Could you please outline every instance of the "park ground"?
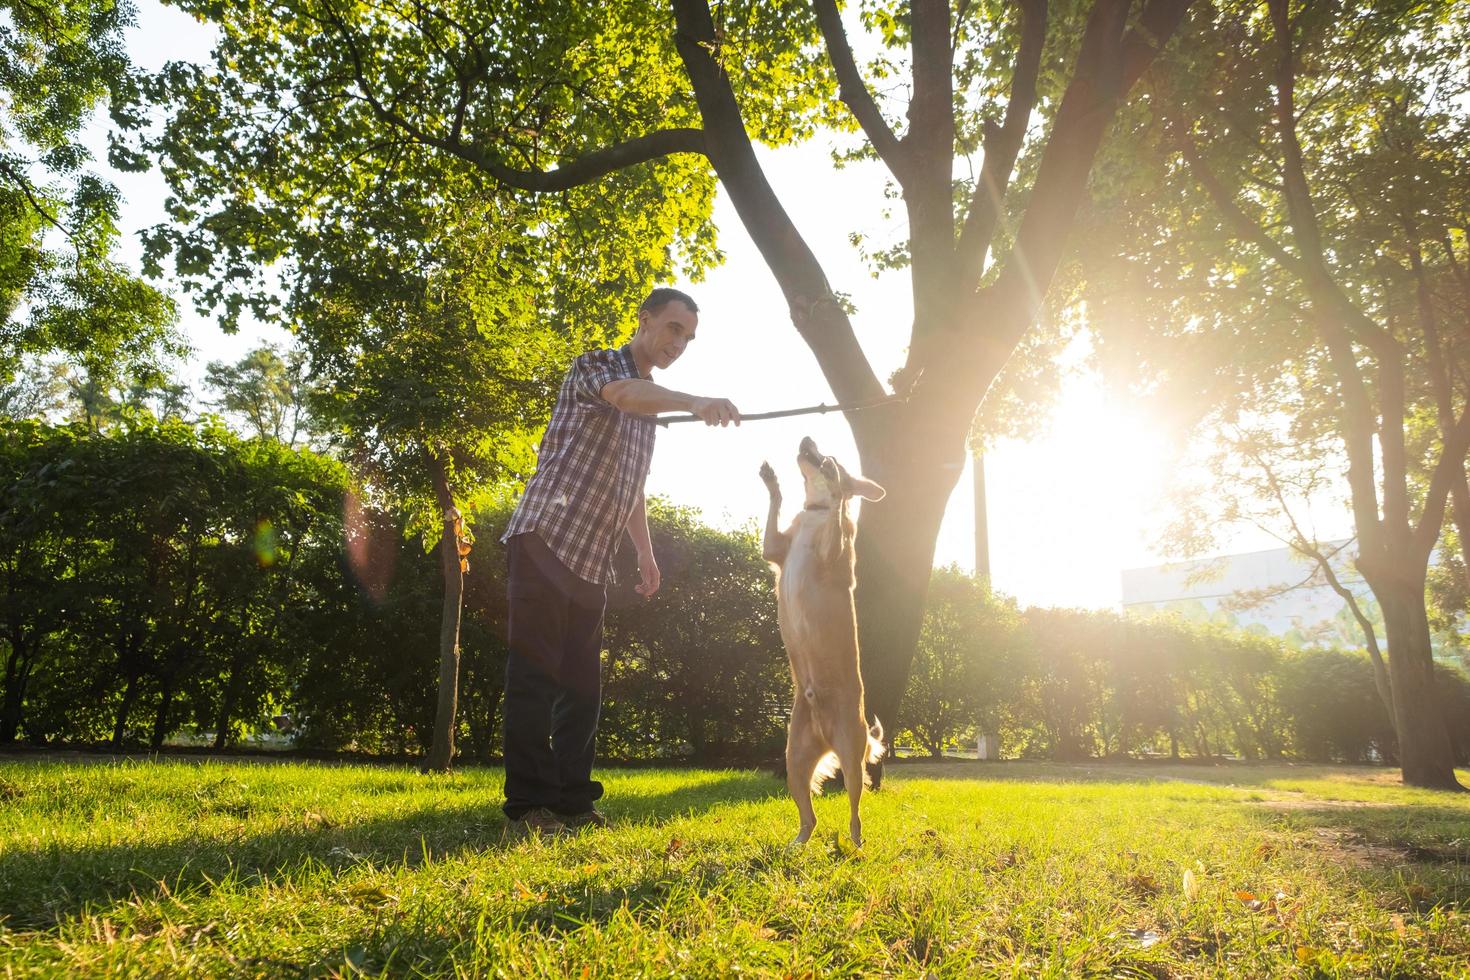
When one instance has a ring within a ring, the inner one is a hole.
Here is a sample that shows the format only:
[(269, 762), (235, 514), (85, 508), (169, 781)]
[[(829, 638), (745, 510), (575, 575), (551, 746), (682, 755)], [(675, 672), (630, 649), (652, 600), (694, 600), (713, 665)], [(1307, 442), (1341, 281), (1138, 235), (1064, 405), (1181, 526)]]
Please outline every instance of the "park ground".
[(319, 763), (0, 759), (0, 971), (6, 976), (670, 976), (1467, 976), (1470, 968), (1470, 797), (1404, 789), (1389, 769), (1300, 766), (968, 763), (894, 765), (881, 791), (864, 799), (866, 846), (857, 853), (833, 832), (846, 824), (846, 800), (833, 792), (819, 800), (819, 833), (804, 850), (786, 850), (796, 817), (783, 785), (766, 772), (615, 769), (603, 773), (612, 828), (562, 839), (504, 842), (498, 770), (478, 768), (433, 778), (405, 769)]

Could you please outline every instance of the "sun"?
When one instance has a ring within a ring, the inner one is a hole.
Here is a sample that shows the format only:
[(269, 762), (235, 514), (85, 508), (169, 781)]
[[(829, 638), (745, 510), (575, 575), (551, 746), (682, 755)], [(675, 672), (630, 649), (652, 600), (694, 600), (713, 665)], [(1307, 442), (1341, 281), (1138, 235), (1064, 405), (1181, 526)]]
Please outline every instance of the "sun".
[[(1138, 405), (1110, 391), (1094, 375), (1069, 378), (1040, 435), (1028, 441), (1004, 440), (985, 457), (985, 481), (992, 580), (997, 589), (1017, 597), (1023, 604), (1112, 607), (1120, 601), (1120, 570), (1159, 561), (1158, 546), (1178, 465), (1177, 454), (1165, 427)], [(973, 461), (952, 496), (936, 551), (936, 563), (975, 567)]]

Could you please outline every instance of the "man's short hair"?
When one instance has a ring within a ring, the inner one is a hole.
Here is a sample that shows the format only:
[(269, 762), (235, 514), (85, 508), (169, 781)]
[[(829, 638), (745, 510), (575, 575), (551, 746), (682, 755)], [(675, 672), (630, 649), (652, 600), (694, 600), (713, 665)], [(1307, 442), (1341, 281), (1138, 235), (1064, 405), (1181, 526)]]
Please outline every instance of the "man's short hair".
[(639, 306), (639, 314), (646, 311), (653, 315), (658, 315), (670, 302), (677, 301), (681, 302), (693, 313), (698, 313), (699, 309), (692, 297), (680, 290), (668, 287), (660, 287), (652, 290), (645, 300)]

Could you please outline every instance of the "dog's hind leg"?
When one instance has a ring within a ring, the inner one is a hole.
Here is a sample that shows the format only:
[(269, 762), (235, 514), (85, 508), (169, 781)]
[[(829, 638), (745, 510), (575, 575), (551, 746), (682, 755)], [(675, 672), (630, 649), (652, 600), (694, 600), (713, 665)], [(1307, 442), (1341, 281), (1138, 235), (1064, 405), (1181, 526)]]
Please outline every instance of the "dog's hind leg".
[(798, 833), (791, 844), (798, 845), (806, 843), (816, 826), (816, 818), (812, 802), (813, 780), (818, 764), (829, 751), (817, 728), (811, 706), (799, 692), (793, 706), (786, 753), (788, 787), (799, 811), (800, 823)]
[(838, 723), (835, 734), (836, 750), (843, 774), (850, 807), (850, 835), (854, 847), (861, 847), (863, 842), (862, 829), (859, 808), (866, 778), (866, 762), (868, 746), (868, 732), (859, 714), (855, 722), (851, 720)]

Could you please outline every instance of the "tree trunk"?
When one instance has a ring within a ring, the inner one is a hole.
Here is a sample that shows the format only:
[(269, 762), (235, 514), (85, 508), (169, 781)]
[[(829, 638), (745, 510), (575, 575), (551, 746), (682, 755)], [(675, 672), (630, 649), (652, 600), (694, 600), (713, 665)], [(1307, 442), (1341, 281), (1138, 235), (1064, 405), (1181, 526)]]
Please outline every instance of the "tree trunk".
[(134, 673), (128, 677), (123, 697), (116, 716), (112, 744), (116, 750), (122, 747), (127, 724), (132, 708), (137, 696), (137, 687), (138, 675)]
[(10, 744), (15, 741), (22, 721), (25, 686), (30, 672), (29, 667), (30, 658), (26, 656), (19, 643), (12, 639), (5, 665), (3, 704), (0, 708), (0, 744)]
[(437, 500), (443, 515), (443, 527), (439, 547), (444, 585), (444, 594), (441, 615), (438, 697), (433, 738), (425, 767), (426, 771), (450, 771), (454, 754), (454, 733), (456, 724), (459, 666), (459, 638), (464, 584), (457, 544), (457, 521), (459, 517), (449, 485), (447, 469), (443, 460), (429, 452), (428, 464)]
[(228, 746), (230, 725), (232, 721), (238, 694), (238, 680), (242, 667), (240, 652), (238, 646), (232, 657), (219, 712), (215, 726), (216, 730), (213, 746), (214, 751), (222, 751)]
[(162, 744), (168, 733), (169, 717), (174, 697), (174, 678), (170, 676), (164, 680), (159, 705), (156, 712), (150, 740), (150, 748), (156, 751), (161, 748)]
[[(907, 406), (876, 410), (856, 425), (863, 475), (885, 487), (886, 495), (880, 503), (863, 503), (856, 538), (856, 607), (866, 708), (870, 722), (880, 720), (890, 743), (903, 726), (900, 709), (919, 638), (937, 538), (950, 496), (961, 475), (967, 455), (965, 439), (974, 407), (961, 404), (945, 408), (911, 402)], [(881, 782), (881, 765), (871, 772), (875, 785)]]
[(1403, 781), (1407, 785), (1434, 789), (1463, 790), (1455, 775), (1452, 743), (1439, 704), (1422, 576), (1407, 575), (1389, 582), (1378, 580), (1370, 583), (1383, 611), (1387, 637), (1395, 723)]

